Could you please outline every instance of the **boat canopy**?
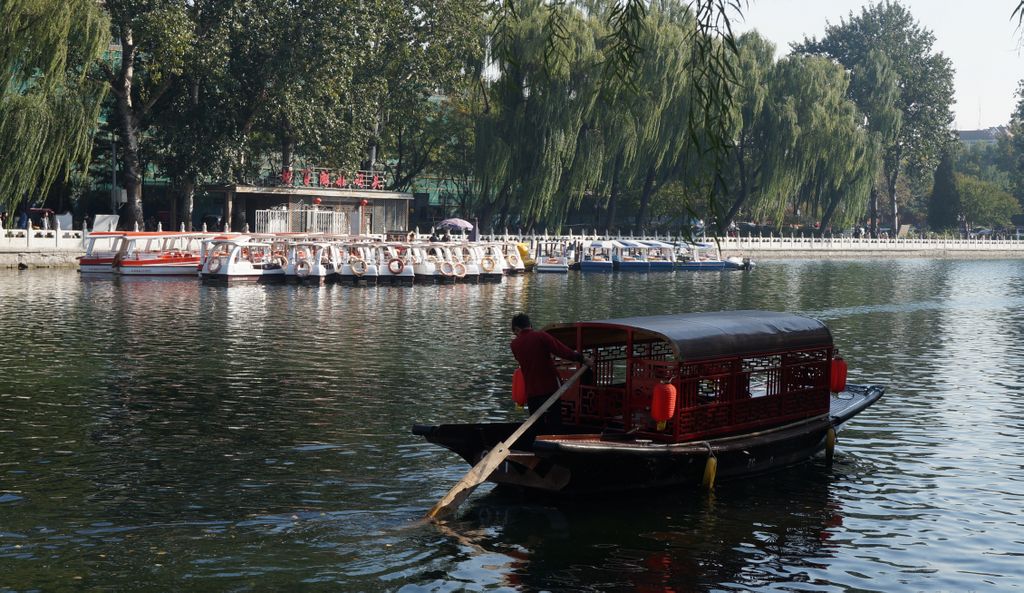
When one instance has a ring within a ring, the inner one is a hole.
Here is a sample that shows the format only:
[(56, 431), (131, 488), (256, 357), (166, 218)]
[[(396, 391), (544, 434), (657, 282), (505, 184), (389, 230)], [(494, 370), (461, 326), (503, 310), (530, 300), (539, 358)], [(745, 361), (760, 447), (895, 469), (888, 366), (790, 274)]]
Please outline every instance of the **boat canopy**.
[(654, 248), (674, 248), (675, 245), (658, 240), (643, 240), (638, 242), (647, 247)]
[[(820, 348), (832, 348), (833, 342), (830, 330), (820, 321), (791, 313), (749, 310), (737, 311), (707, 312), (604, 320), (551, 325), (543, 329), (571, 348), (589, 348), (625, 344), (627, 332), (632, 332), (634, 343), (664, 342), (671, 346), (677, 361), (686, 362), (695, 360)], [(582, 344), (577, 345), (577, 329), (581, 332)]]
[(624, 247), (623, 243), (616, 240), (609, 240), (594, 240), (583, 244), (583, 248), (608, 249), (619, 247)]

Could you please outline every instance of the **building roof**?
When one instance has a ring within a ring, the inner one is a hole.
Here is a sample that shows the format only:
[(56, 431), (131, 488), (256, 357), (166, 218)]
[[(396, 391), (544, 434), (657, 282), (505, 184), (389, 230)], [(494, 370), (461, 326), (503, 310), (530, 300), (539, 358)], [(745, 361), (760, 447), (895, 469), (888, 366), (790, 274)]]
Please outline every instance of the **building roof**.
[(1009, 131), (1007, 126), (998, 126), (985, 129), (973, 130), (958, 130), (959, 138), (961, 142), (966, 144), (979, 143), (994, 143), (1001, 137), (1009, 135)]

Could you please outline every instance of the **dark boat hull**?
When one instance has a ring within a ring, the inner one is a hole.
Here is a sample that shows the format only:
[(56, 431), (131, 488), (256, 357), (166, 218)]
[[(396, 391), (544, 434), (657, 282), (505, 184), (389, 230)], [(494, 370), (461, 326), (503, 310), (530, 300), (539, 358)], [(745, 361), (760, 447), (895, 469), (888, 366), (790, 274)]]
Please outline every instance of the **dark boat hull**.
[[(713, 455), (717, 462), (717, 480), (735, 479), (772, 471), (807, 461), (825, 449), (829, 431), (839, 429), (847, 421), (882, 396), (882, 387), (852, 387), (834, 400), (830, 413), (767, 430), (704, 441), (673, 444), (639, 440), (623, 434), (589, 434), (569, 431), (560, 435), (542, 435), (534, 441), (525, 436), (514, 444), (512, 454), (488, 479), (494, 483), (560, 494), (585, 494), (701, 484), (709, 457)], [(515, 423), (415, 426), (413, 432), (458, 454), (472, 466), (491, 448), (509, 436), (519, 425)]]

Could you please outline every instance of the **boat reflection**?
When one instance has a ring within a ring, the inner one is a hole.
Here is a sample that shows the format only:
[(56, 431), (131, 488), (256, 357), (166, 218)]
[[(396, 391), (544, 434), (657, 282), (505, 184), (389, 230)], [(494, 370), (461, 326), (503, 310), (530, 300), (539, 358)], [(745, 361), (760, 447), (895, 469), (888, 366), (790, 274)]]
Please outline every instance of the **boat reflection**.
[(557, 502), (557, 506), (530, 501), (494, 490), (465, 510), (459, 521), (447, 524), (445, 534), (478, 553), (500, 554), (510, 560), (503, 566), (490, 568), (503, 571), (505, 584), (525, 590), (557, 590), (589, 583), (601, 590), (680, 592), (706, 590), (722, 583), (736, 583), (740, 588), (761, 586), (775, 582), (790, 582), (800, 576), (785, 571), (831, 557), (830, 538), (843, 521), (842, 507), (830, 491), (830, 469), (817, 462), (754, 481), (723, 483), (712, 495), (697, 489), (675, 490), (642, 496), (618, 497)]

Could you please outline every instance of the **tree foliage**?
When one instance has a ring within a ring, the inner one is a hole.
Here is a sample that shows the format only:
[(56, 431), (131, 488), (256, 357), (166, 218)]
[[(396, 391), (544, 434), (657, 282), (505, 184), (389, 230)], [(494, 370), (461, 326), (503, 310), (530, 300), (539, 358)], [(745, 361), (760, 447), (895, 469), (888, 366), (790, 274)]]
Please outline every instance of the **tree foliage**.
[(108, 40), (108, 21), (97, 4), (89, 0), (7, 0), (0, 7), (0, 70), (4, 75), (0, 97), (0, 206), (9, 210), (24, 199), (30, 200), (43, 196), (58, 177), (87, 164), (104, 89), (85, 78), (88, 65), (102, 54)]
[(1021, 204), (1014, 197), (994, 184), (966, 175), (957, 175), (956, 180), (961, 202), (961, 213), (968, 228), (982, 226), (1000, 228), (1012, 225), (1012, 217), (1022, 214)]
[(958, 216), (961, 211), (961, 199), (954, 172), (952, 149), (944, 152), (934, 175), (933, 189), (928, 205), (928, 225), (933, 230), (958, 229)]
[[(900, 174), (907, 173), (918, 175), (933, 171), (938, 161), (943, 147), (950, 137), (953, 98), (952, 63), (944, 55), (933, 51), (934, 35), (919, 25), (909, 11), (897, 2), (884, 1), (864, 7), (859, 15), (852, 14), (837, 25), (829, 25), (822, 40), (811, 38), (793, 46), (797, 52), (822, 54), (836, 60), (854, 74), (851, 83), (851, 95), (871, 123), (880, 122), (877, 128), (896, 132), (882, 135), (885, 188), (889, 195), (893, 228), (899, 227), (899, 213), (896, 187)], [(868, 66), (876, 52), (883, 54), (891, 65), (898, 93), (892, 105), (900, 113), (897, 121), (892, 115), (878, 112), (882, 104), (873, 99), (875, 93)], [(899, 120), (898, 130), (893, 126)]]

